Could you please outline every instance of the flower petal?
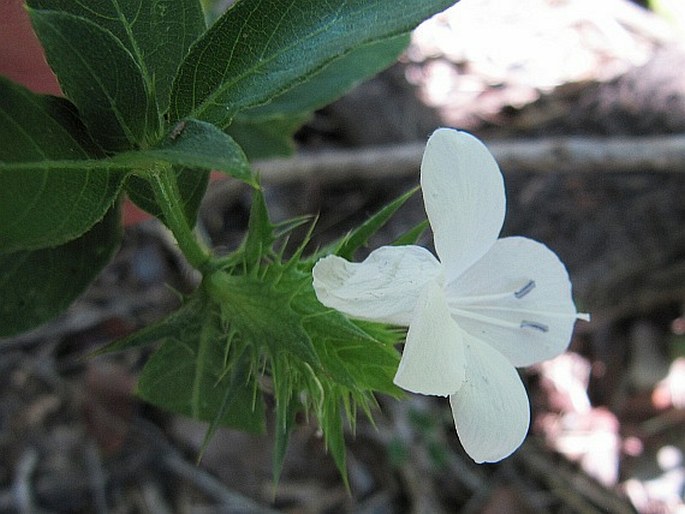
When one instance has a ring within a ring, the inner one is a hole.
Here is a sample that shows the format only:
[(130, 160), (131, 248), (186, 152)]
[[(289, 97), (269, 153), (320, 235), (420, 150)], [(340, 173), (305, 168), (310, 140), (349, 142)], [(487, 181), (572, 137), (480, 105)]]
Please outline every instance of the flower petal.
[(502, 227), (505, 211), (505, 196), (503, 179), (496, 162), (483, 143), (470, 134), (450, 129), (437, 129), (429, 139), (421, 163), (421, 183), (426, 211), (433, 231), (436, 251), (446, 270), (446, 278), (450, 281), (484, 255), (496, 240)]
[(516, 370), (504, 356), (486, 344), (466, 335), (465, 351), (467, 360), (466, 377), (463, 386), (454, 394), (449, 397), (457, 433), (466, 452), (476, 462), (494, 462), (504, 459), (516, 450), (522, 443), (527, 433), (530, 420), (529, 404), (526, 391)]
[(362, 263), (352, 263), (338, 256), (328, 256), (318, 261), (313, 269), (313, 285), (318, 299), (323, 304), (359, 319), (391, 323), (402, 325), (409, 325), (417, 302), (424, 286), (442, 274), (442, 267), (433, 254), (421, 246), (386, 246), (376, 249)]
[(487, 254), (458, 278), (446, 286), (448, 301), (453, 317), (462, 329), (492, 346), (507, 357), (514, 366), (525, 366), (551, 358), (563, 352), (568, 346), (576, 319), (585, 315), (578, 315), (572, 299), (570, 280), (565, 267), (554, 252), (541, 243), (522, 237), (510, 237), (498, 240)]
[(463, 383), (465, 365), (463, 343), (464, 334), (450, 316), (442, 287), (436, 282), (432, 282), (425, 288), (417, 304), (415, 317), (410, 324), (401, 360), (394, 380), (395, 384), (406, 390), (420, 394), (446, 396), (458, 390)]

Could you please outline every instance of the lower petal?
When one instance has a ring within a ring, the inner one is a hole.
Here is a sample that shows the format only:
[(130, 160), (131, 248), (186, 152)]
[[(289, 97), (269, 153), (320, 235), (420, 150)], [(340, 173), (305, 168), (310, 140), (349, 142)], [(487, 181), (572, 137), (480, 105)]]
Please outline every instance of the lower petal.
[(467, 365), (464, 385), (455, 393), (449, 397), (458, 436), (467, 454), (477, 463), (488, 462), (496, 462), (505, 458), (515, 451), (522, 443), (528, 431), (530, 418), (528, 397), (517, 371), (502, 354), (486, 344), (467, 335), (465, 346)]
[(446, 396), (455, 392), (461, 387), (464, 379), (464, 358), (463, 333), (450, 316), (443, 291), (439, 284), (434, 282), (427, 286), (420, 297), (416, 307), (416, 314), (410, 325), (399, 367), (393, 383), (406, 390), (421, 394)]

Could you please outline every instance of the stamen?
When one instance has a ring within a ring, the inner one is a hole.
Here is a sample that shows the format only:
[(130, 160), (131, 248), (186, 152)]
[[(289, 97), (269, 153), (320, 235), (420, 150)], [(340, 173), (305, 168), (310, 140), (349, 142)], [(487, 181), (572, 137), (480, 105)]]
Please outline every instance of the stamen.
[(543, 333), (549, 332), (549, 326), (545, 324), (538, 322), (523, 320), (520, 324), (520, 328), (528, 328), (537, 330)]
[(536, 286), (536, 285), (535, 281), (531, 280), (530, 281), (523, 286), (523, 287), (513, 293), (516, 299), (520, 299), (522, 298), (532, 291)]

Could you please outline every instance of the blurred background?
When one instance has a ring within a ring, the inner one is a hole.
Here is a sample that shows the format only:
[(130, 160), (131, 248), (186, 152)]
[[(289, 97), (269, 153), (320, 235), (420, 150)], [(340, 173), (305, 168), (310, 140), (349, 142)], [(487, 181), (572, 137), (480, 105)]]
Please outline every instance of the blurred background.
[[(167, 231), (152, 220), (128, 226), (121, 251), (82, 298), (58, 319), (30, 333), (0, 341), (0, 512), (204, 513), (223, 512), (354, 513), (448, 513), (685, 512), (685, 157), (685, 1), (671, 0), (638, 3), (627, 0), (466, 0), (419, 26), (400, 62), (319, 112), (297, 133), (297, 157), (255, 163), (263, 173), (269, 208), (275, 221), (319, 212), (315, 245), (338, 237), (416, 183), (422, 146), (436, 126), (450, 126), (474, 132), (491, 146), (505, 175), (508, 203), (504, 235), (523, 235), (545, 242), (569, 267), (578, 310), (592, 313), (592, 323), (579, 323), (568, 353), (523, 372), (534, 412), (529, 439), (515, 455), (499, 464), (474, 465), (460, 448), (446, 400), (412, 396), (400, 401), (380, 397), (374, 426), (362, 418), (348, 438), (349, 493), (326, 454), (314, 420), (303, 421), (292, 437), (280, 483), (274, 488), (271, 472), (272, 435), (254, 436), (223, 429), (216, 435), (199, 466), (195, 464), (206, 426), (141, 404), (132, 393), (147, 350), (83, 361), (84, 353), (162, 317), (178, 305), (177, 291), (191, 291), (198, 279), (184, 263)], [(236, 248), (245, 233), (251, 193), (234, 181), (214, 182), (202, 211), (199, 231), (218, 249)], [(389, 242), (424, 218), (420, 197), (413, 198), (372, 241), (372, 247)], [(27, 30), (8, 18), (12, 2), (2, 5), (1, 44)], [(52, 91), (49, 76), (38, 79), (32, 70), (12, 77), (42, 91)], [(6, 47), (0, 57), (2, 73), (21, 67), (22, 57), (11, 56)], [(430, 233), (420, 243), (431, 246)]]

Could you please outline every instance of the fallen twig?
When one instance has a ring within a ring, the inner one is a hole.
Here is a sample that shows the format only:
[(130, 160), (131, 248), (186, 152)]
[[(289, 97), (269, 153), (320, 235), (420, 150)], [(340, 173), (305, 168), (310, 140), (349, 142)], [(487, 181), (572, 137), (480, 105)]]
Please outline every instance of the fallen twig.
[[(685, 134), (637, 137), (557, 137), (523, 140), (492, 140), (486, 144), (505, 173), (520, 171), (544, 173), (649, 172), (685, 173)], [(277, 184), (310, 179), (328, 183), (365, 179), (372, 179), (418, 175), (418, 171), (425, 144), (420, 142), (397, 145), (303, 153), (293, 157), (255, 161), (254, 166), (264, 183)]]
[(158, 449), (159, 463), (170, 473), (191, 484), (200, 491), (219, 504), (220, 508), (225, 509), (230, 512), (239, 512), (247, 514), (277, 514), (274, 510), (268, 507), (261, 505), (254, 500), (236, 491), (232, 490), (211, 474), (199, 466), (186, 460), (161, 431), (158, 427), (151, 423), (139, 418), (137, 422), (137, 431), (151, 444), (156, 445)]
[(39, 457), (37, 452), (34, 447), (29, 447), (22, 455), (16, 466), (14, 489), (15, 500), (17, 511), (21, 514), (30, 514), (36, 512), (36, 508), (34, 504), (31, 483), (31, 478), (37, 465)]
[(85, 463), (88, 470), (89, 486), (91, 491), (93, 504), (99, 514), (107, 514), (109, 510), (107, 502), (106, 485), (107, 480), (102, 461), (101, 455), (95, 443), (92, 439), (88, 439), (85, 446)]
[(610, 512), (618, 514), (633, 514), (636, 512), (629, 501), (621, 497), (615, 492), (601, 485), (579, 470), (575, 470), (562, 460), (555, 462), (550, 459), (550, 454), (541, 450), (530, 438), (522, 449), (516, 453), (516, 461), (522, 465), (525, 471), (544, 483), (547, 489), (553, 492), (560, 501), (575, 512)]

